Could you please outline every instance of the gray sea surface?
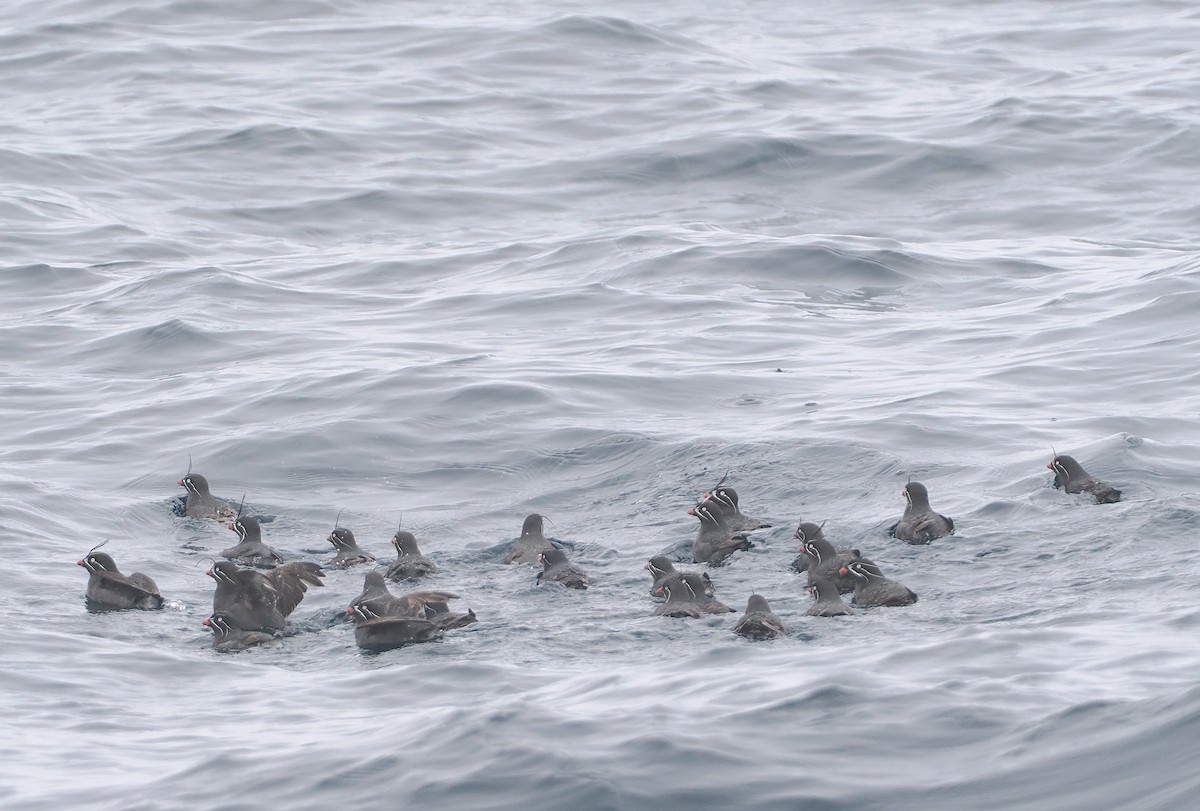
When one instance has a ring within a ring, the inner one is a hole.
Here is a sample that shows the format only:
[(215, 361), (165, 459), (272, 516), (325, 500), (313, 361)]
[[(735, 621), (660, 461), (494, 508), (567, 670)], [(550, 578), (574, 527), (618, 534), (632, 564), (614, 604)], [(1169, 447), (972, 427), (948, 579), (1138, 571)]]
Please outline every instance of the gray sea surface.
[[(611, 2), (491, 2), (10, 0), (0, 7), (0, 800), (4, 809), (668, 809), (1179, 809), (1199, 807), (1200, 576), (1200, 9), (1192, 2)], [(290, 560), (329, 561), (335, 517), (384, 562), (401, 521), (442, 568), (426, 585), (456, 592), (480, 621), (437, 642), (366, 655), (342, 617), (365, 572), (333, 569), (292, 614), (289, 636), (241, 654), (214, 653), (206, 627), (215, 587), (204, 571), (235, 536), (222, 525), (175, 514), (189, 460), (219, 494), (266, 518), (264, 537)], [(644, 562), (660, 552), (685, 556), (699, 524), (686, 510), (726, 473), (748, 512), (773, 524), (712, 575), (719, 598), (741, 611), (752, 591), (766, 595), (793, 635), (755, 644), (730, 633), (738, 613), (697, 620), (656, 618)], [(858, 548), (921, 596), (915, 605), (818, 619), (792, 562), (798, 521), (822, 521), (832, 542)], [(169, 600), (164, 611), (88, 613), (79, 559), (101, 541), (125, 571), (150, 573)], [(535, 567), (503, 565), (503, 553), (533, 511), (592, 579), (587, 592), (535, 585)], [(888, 538), (912, 476), (959, 530), (924, 547)], [(1050, 487), (1052, 447), (1125, 493), (1102, 506)]]

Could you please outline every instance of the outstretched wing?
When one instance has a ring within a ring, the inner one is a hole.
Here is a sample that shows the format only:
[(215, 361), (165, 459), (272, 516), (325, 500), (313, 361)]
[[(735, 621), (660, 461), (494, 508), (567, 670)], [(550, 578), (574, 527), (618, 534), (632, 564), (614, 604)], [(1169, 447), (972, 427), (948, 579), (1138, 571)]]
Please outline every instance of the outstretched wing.
[(303, 598), (309, 585), (319, 587), (323, 585), (320, 579), (324, 577), (324, 572), (318, 564), (307, 562), (293, 562), (268, 571), (264, 576), (275, 593), (275, 605), (284, 617), (291, 613)]
[(448, 601), (459, 597), (459, 595), (444, 591), (420, 591), (407, 594), (399, 599), (404, 608), (404, 613), (413, 616), (419, 616), (426, 615), (426, 607), (433, 613), (449, 613)]

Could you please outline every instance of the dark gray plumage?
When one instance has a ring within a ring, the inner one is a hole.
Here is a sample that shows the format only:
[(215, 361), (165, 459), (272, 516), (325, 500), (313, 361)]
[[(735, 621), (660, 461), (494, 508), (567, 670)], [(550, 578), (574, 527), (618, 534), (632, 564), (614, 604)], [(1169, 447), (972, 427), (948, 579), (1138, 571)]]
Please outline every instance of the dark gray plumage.
[(357, 646), (370, 652), (380, 652), (419, 642), (431, 641), (441, 635), (443, 628), (429, 620), (420, 618), (378, 614), (374, 610), (374, 605), (370, 602), (354, 605), (351, 611), (355, 624), (355, 641)]
[(1121, 491), (1114, 488), (1094, 478), (1072, 456), (1056, 454), (1054, 458), (1047, 466), (1055, 475), (1053, 483), (1055, 488), (1062, 489), (1071, 494), (1087, 493), (1093, 497), (1097, 503), (1114, 503), (1120, 501)]
[(747, 532), (763, 528), (770, 528), (771, 524), (760, 519), (747, 516), (740, 510), (739, 497), (736, 491), (731, 487), (719, 483), (710, 493), (705, 493), (702, 499), (710, 499), (718, 505), (724, 511), (727, 522), (733, 532)]
[(697, 593), (680, 577), (670, 579), (663, 584), (662, 588), (667, 600), (656, 607), (654, 614), (658, 616), (663, 616), (685, 618), (702, 618), (705, 614), (701, 607)]
[(262, 541), (260, 524), (253, 516), (240, 516), (227, 527), (238, 534), (240, 543), (221, 552), (222, 557), (239, 564), (264, 568), (269, 568), (282, 562), (282, 556)]
[(105, 553), (93, 551), (77, 563), (88, 571), (89, 577), (86, 593), (87, 607), (94, 610), (129, 609), (156, 610), (163, 607), (164, 601), (155, 582), (149, 577), (137, 571), (127, 576), (120, 572), (112, 557)]
[(536, 583), (541, 584), (547, 582), (557, 582), (569, 588), (582, 590), (588, 588), (588, 578), (584, 571), (570, 562), (562, 551), (556, 548), (540, 552), (539, 559), (543, 566), (543, 571), (537, 574)]
[(398, 530), (392, 538), (392, 542), (397, 552), (397, 559), (389, 567), (386, 573), (387, 578), (396, 581), (417, 579), (426, 575), (436, 573), (440, 570), (431, 560), (421, 553), (415, 537), (410, 531)]
[(934, 512), (930, 505), (927, 488), (921, 482), (911, 481), (905, 485), (903, 492), (906, 499), (906, 508), (900, 520), (890, 528), (889, 533), (895, 537), (913, 544), (925, 544), (935, 539), (947, 536), (954, 532), (954, 522), (949, 518)]
[(202, 519), (214, 519), (222, 521), (231, 521), (237, 517), (236, 510), (226, 501), (213, 496), (210, 491), (210, 486), (206, 478), (200, 474), (190, 472), (178, 481), (179, 486), (184, 487), (187, 492), (185, 498), (184, 514), (188, 517)]
[(335, 547), (336, 556), (331, 560), (329, 565), (341, 568), (346, 568), (363, 563), (376, 562), (376, 557), (358, 547), (354, 534), (349, 528), (334, 528), (326, 539)]
[(853, 610), (845, 604), (835, 584), (827, 578), (818, 577), (809, 588), (815, 599), (814, 605), (806, 612), (811, 616), (830, 617), (855, 614)]
[(788, 635), (788, 628), (771, 609), (765, 597), (753, 593), (748, 600), (746, 609), (742, 617), (733, 628), (733, 632), (745, 637), (757, 640), (768, 639)]
[(841, 575), (839, 571), (843, 566), (859, 557), (858, 550), (837, 549), (828, 541), (823, 538), (804, 540), (801, 554), (811, 562), (807, 571), (807, 582), (810, 586), (817, 578), (826, 578), (832, 581), (841, 593), (848, 593), (854, 590), (854, 581)]
[(368, 613), (381, 617), (417, 618), (430, 621), (440, 629), (459, 628), (477, 621), (476, 615), (470, 608), (466, 614), (451, 612), (449, 605), (450, 600), (459, 599), (457, 594), (445, 591), (416, 591), (397, 597), (391, 593), (382, 574), (373, 570), (365, 575), (363, 592), (353, 600), (347, 610), (347, 614), (353, 617), (359, 607), (365, 607)]
[(527, 516), (524, 520), (520, 538), (516, 541), (503, 561), (507, 564), (517, 563), (528, 564), (538, 564), (540, 552), (555, 548), (544, 534), (544, 516), (535, 513)]
[(744, 534), (733, 532), (721, 507), (710, 499), (705, 499), (689, 510), (688, 514), (697, 517), (700, 521), (700, 526), (692, 548), (694, 562), (718, 566), (723, 565), (734, 552), (751, 548), (752, 544)]
[(683, 572), (679, 574), (679, 578), (695, 596), (695, 598), (704, 614), (731, 613), (735, 610), (713, 597), (714, 588), (711, 580), (704, 574), (692, 572)]
[(276, 636), (267, 632), (256, 630), (244, 630), (236, 627), (230, 617), (222, 612), (215, 612), (201, 623), (213, 632), (212, 645), (213, 649), (219, 652), (238, 652), (274, 640)]
[[(650, 589), (651, 596), (660, 599), (665, 599), (665, 593), (662, 589), (662, 584), (668, 579), (681, 574), (666, 556), (655, 556), (648, 561), (644, 569), (650, 573), (653, 580)], [(700, 574), (706, 584), (704, 593), (709, 597), (713, 597), (715, 593), (715, 588), (708, 574), (705, 572)]]
[(655, 556), (644, 565), (644, 569), (650, 573), (652, 580), (650, 591), (651, 596), (658, 599), (665, 599), (666, 595), (661, 586), (670, 578), (679, 574), (671, 561), (664, 556)]
[(801, 521), (792, 537), (799, 542), (799, 554), (791, 564), (793, 570), (802, 574), (807, 573), (810, 567), (815, 561), (805, 549), (804, 545), (807, 540), (826, 540), (823, 534), (823, 526), (815, 523)]
[(363, 591), (351, 603), (347, 613), (351, 611), (354, 604), (362, 601), (373, 600), (392, 600), (396, 599), (389, 590), (383, 574), (376, 570), (372, 570), (365, 573)]
[(224, 615), (230, 626), (240, 630), (254, 630), (277, 631), (283, 629), (287, 617), (301, 601), (309, 586), (322, 586), (323, 570), (318, 564), (306, 562), (289, 563), (265, 572), (239, 568), (230, 561), (219, 561), (207, 572), (217, 583), (213, 601), (213, 611)]
[(841, 569), (843, 576), (852, 578), (855, 582), (853, 601), (856, 605), (867, 607), (892, 606), (905, 606), (915, 603), (918, 599), (917, 594), (903, 584), (885, 577), (878, 565), (868, 559), (860, 559), (851, 562)]

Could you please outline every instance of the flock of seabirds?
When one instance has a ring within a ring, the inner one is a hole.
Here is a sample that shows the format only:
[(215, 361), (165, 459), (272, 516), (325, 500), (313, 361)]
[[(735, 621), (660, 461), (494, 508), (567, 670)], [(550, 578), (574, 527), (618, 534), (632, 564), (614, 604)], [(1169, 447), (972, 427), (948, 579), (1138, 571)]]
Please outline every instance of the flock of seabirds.
[[(323, 566), (312, 562), (284, 562), (281, 555), (263, 542), (260, 521), (212, 494), (206, 478), (190, 471), (177, 483), (187, 491), (180, 513), (190, 518), (222, 521), (238, 535), (239, 543), (225, 550), (206, 573), (215, 581), (212, 614), (202, 622), (212, 631), (212, 647), (218, 651), (239, 651), (273, 640), (284, 633), (287, 618), (311, 587), (322, 587)], [(356, 645), (373, 653), (438, 638), (445, 632), (477, 622), (475, 612), (457, 613), (449, 605), (458, 595), (445, 591), (415, 591), (396, 597), (386, 582), (411, 582), (440, 571), (435, 563), (420, 552), (414, 533), (399, 528), (392, 538), (398, 557), (382, 570), (374, 556), (358, 547), (352, 530), (336, 525), (327, 538), (337, 552), (327, 566), (371, 565), (362, 592), (346, 608), (347, 619), (354, 622)], [(854, 549), (836, 547), (823, 537), (822, 526), (805, 520), (794, 533), (800, 552), (791, 567), (806, 578), (814, 602), (807, 615), (833, 617), (855, 613), (841, 595), (852, 593), (851, 602), (861, 608), (910, 605), (918, 600), (916, 592), (885, 576), (880, 566)], [(725, 484), (726, 476), (687, 511), (701, 522), (691, 549), (692, 563), (722, 566), (737, 552), (752, 547), (748, 533), (771, 526), (741, 512), (737, 491)], [(660, 603), (654, 613), (659, 616), (693, 618), (735, 611), (716, 599), (714, 582), (707, 572), (679, 571), (668, 557), (660, 554), (644, 564), (652, 580), (649, 594)], [(86, 600), (89, 610), (160, 609), (166, 603), (153, 579), (142, 573), (122, 574), (111, 556), (97, 546), (77, 563), (89, 572)], [(536, 583), (558, 583), (571, 589), (587, 589), (589, 577), (544, 535), (543, 516), (533, 513), (525, 518), (521, 533), (504, 558), (506, 564), (541, 564)], [(925, 544), (954, 533), (954, 521), (932, 510), (926, 485), (910, 480), (903, 489), (907, 507), (888, 534), (912, 544)], [(1071, 494), (1088, 494), (1098, 503), (1118, 502), (1121, 492), (1089, 475), (1073, 457), (1056, 453), (1047, 467), (1054, 473), (1053, 485)], [(788, 635), (788, 629), (762, 595), (752, 594), (732, 631), (753, 640)]]

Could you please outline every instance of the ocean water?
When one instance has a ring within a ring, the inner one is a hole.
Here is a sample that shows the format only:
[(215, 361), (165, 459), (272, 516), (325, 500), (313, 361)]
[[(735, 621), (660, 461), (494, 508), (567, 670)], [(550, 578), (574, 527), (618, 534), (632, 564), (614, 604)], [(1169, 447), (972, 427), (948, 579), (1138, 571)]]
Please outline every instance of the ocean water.
[[(609, 3), (388, 3), (348, 0), (229, 4), (195, 0), (14, 0), (0, 8), (0, 639), (0, 806), (13, 809), (379, 808), (1178, 809), (1200, 805), (1199, 728), (1200, 244), (1200, 10), (1186, 2)], [(292, 615), (292, 635), (244, 654), (215, 654), (205, 627), (214, 585), (203, 573), (233, 533), (173, 513), (188, 460), (220, 494), (268, 517), (264, 538), (291, 558), (327, 562), (335, 516), (382, 560), (400, 521), (443, 568), (428, 585), (457, 592), (481, 621), (435, 642), (367, 656), (340, 619), (364, 572), (331, 570)], [(713, 576), (720, 599), (741, 611), (750, 592), (765, 594), (794, 633), (756, 644), (730, 633), (736, 614), (694, 621), (653, 617), (645, 559), (687, 547), (697, 528), (686, 509), (725, 473), (749, 512), (774, 524)], [(791, 563), (799, 520), (823, 521), (830, 540), (857, 547), (921, 595), (915, 606), (817, 620)], [(102, 540), (124, 570), (150, 573), (170, 602), (163, 612), (87, 613), (79, 557)], [(500, 562), (525, 515), (537, 511), (593, 582), (585, 593), (534, 585), (535, 569)], [(959, 532), (920, 548), (886, 537), (913, 475)], [(1121, 503), (1099, 506), (1049, 487), (1052, 446), (1124, 492)]]

